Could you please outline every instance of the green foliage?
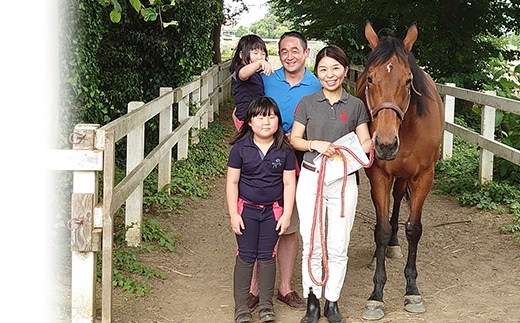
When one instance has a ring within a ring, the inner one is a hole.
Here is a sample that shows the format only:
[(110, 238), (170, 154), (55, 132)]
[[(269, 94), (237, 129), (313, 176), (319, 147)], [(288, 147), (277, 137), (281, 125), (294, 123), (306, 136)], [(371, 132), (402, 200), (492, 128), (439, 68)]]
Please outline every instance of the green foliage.
[[(152, 7), (147, 7), (142, 4), (139, 0), (127, 0), (127, 4), (130, 4), (133, 9), (139, 14), (140, 14), (145, 21), (155, 21), (160, 17), (160, 22), (162, 27), (166, 27), (171, 25), (175, 25), (178, 23), (177, 21), (165, 22), (162, 21), (162, 13), (172, 8), (176, 5), (176, 0), (172, 0), (168, 2), (160, 0), (149, 0), (150, 6)], [(113, 7), (109, 15), (111, 21), (115, 23), (120, 23), (123, 13), (123, 8), (119, 1), (122, 1), (120, 0), (98, 0), (102, 5), (107, 6), (112, 5)], [(125, 4), (124, 0), (122, 0)]]
[(377, 33), (383, 28), (389, 28), (395, 31), (395, 35), (402, 39), (413, 22), (417, 23), (419, 30), (419, 37), (414, 46), (414, 54), (432, 77), (437, 80), (456, 80), (456, 85), (478, 90), (486, 76), (481, 73), (488, 57), (496, 57), (501, 51), (506, 59), (511, 59), (516, 53), (502, 47), (497, 38), (512, 30), (519, 30), (520, 7), (517, 1), (496, 0), (492, 1), (409, 1), (405, 0), (389, 1), (381, 0), (359, 1), (313, 0), (306, 1), (292, 0), (271, 0), (271, 4), (280, 18), (291, 23), (292, 28), (302, 31), (308, 38), (322, 40), (327, 43), (337, 45), (344, 49), (353, 64), (364, 65), (365, 59), (370, 50), (364, 34), (364, 29), (367, 19), (372, 23)]
[[(436, 165), (435, 183), (434, 187), (438, 193), (449, 195), (454, 197), (463, 205), (474, 206), (483, 210), (496, 210), (500, 212), (507, 212), (512, 215), (511, 222), (501, 225), (501, 232), (511, 232), (516, 233), (520, 232), (520, 184), (514, 185), (507, 181), (499, 180), (494, 180), (483, 185), (480, 184), (478, 179), (479, 167), (479, 150), (475, 145), (468, 143), (457, 137), (454, 137), (454, 145), (453, 158), (446, 160), (439, 160)], [(461, 124), (460, 118), (456, 123)]]
[[(161, 20), (166, 21), (175, 21), (179, 23), (163, 30), (157, 24), (147, 22), (134, 14), (137, 1), (118, 1), (122, 12), (130, 13), (122, 16), (118, 24), (111, 23), (109, 15), (110, 7), (103, 7), (98, 0), (70, 1), (60, 0), (60, 121), (60, 148), (70, 147), (67, 139), (76, 123), (95, 123), (103, 125), (125, 114), (127, 110), (127, 104), (132, 101), (140, 101), (147, 102), (157, 97), (160, 87), (170, 86), (174, 88), (191, 81), (193, 75), (199, 74), (212, 65), (212, 42), (209, 37), (214, 25), (223, 20), (222, 7), (218, 0), (180, 2), (164, 11), (161, 8)], [(146, 138), (158, 138), (151, 133), (156, 127), (153, 121), (147, 125)], [(153, 5), (163, 6), (161, 2), (153, 1)], [(107, 4), (113, 3), (108, 0), (100, 2)]]
[(175, 252), (175, 247), (176, 241), (180, 238), (177, 236), (172, 236), (167, 234), (161, 227), (161, 223), (158, 221), (153, 219), (149, 219), (145, 218), (143, 221), (143, 235), (142, 233), (143, 242), (149, 242), (158, 241), (159, 246), (163, 247), (167, 249), (171, 252)]
[[(491, 76), (483, 86), (485, 90), (491, 91), (495, 91), (497, 96), (503, 97), (515, 100), (520, 100), (517, 95), (520, 88), (520, 65), (516, 65), (506, 60), (501, 53), (496, 57), (490, 58), (486, 71)], [(500, 110), (496, 110), (495, 121), (495, 139), (513, 148), (520, 149), (520, 115), (504, 112)], [(494, 177), (501, 180), (507, 181), (513, 185), (520, 183), (520, 166), (514, 164), (502, 158), (495, 158), (494, 163)], [(481, 108), (473, 108), (476, 115), (481, 115)]]
[(281, 23), (278, 21), (276, 15), (270, 14), (260, 20), (253, 23), (249, 29), (250, 32), (259, 36), (262, 38), (277, 39), (285, 32), (289, 31), (289, 24), (285, 22)]
[(102, 14), (96, 1), (70, 1), (60, 0), (60, 42), (59, 46), (60, 64), (60, 79), (59, 148), (69, 147), (68, 137), (76, 123), (102, 123), (107, 120), (105, 116), (109, 104), (106, 96), (101, 87), (100, 77), (101, 73), (96, 54), (102, 45), (103, 37), (108, 30), (102, 20)]
[(219, 116), (217, 115), (214, 121), (208, 125), (208, 129), (201, 129), (199, 133), (199, 143), (190, 145), (188, 153), (188, 159), (177, 161), (172, 164), (172, 176), (171, 183), (163, 187), (160, 192), (156, 192), (157, 184), (157, 176), (154, 172), (146, 179), (144, 187), (144, 207), (147, 213), (154, 204), (171, 213), (173, 210), (178, 209), (184, 204), (183, 197), (187, 197), (197, 201), (201, 198), (205, 198), (211, 189), (207, 179), (212, 177), (224, 175), (226, 171), (227, 153), (227, 145), (224, 140), (230, 133), (230, 130), (219, 121)]
[(242, 37), (246, 35), (250, 34), (249, 30), (246, 28), (242, 26), (239, 26), (236, 31), (235, 34), (236, 37)]
[[(226, 170), (227, 152), (228, 147), (224, 139), (230, 134), (230, 130), (221, 123), (217, 115), (215, 121), (209, 124), (207, 129), (201, 129), (199, 134), (200, 142), (189, 147), (188, 159), (175, 162), (172, 168), (172, 183), (164, 187), (161, 192), (155, 193), (157, 185), (157, 177), (154, 172), (144, 183), (144, 203), (146, 212), (153, 203), (171, 212), (183, 205), (182, 197), (189, 197), (195, 200), (206, 197), (211, 188), (207, 180), (213, 177), (224, 175)], [(118, 286), (131, 293), (142, 295), (147, 293), (149, 288), (148, 279), (152, 277), (165, 278), (163, 273), (149, 266), (145, 266), (138, 261), (137, 254), (143, 251), (153, 252), (153, 245), (158, 244), (163, 251), (174, 252), (176, 241), (180, 238), (170, 234), (162, 228), (161, 222), (154, 219), (144, 218), (142, 228), (143, 246), (139, 248), (129, 248), (125, 246), (125, 237), (128, 227), (115, 236), (114, 259), (114, 275), (113, 282), (114, 286)], [(171, 194), (167, 193), (170, 188)]]
[[(125, 237), (127, 231), (131, 226), (124, 229), (117, 233), (114, 238), (113, 261), (113, 287), (120, 287), (124, 290), (130, 293), (135, 293), (138, 295), (144, 295), (148, 293), (150, 285), (148, 280), (153, 277), (161, 279), (165, 279), (165, 274), (151, 266), (147, 266), (139, 262), (137, 255), (142, 251), (153, 252), (153, 244), (157, 243), (164, 251), (174, 252), (176, 242), (179, 237), (170, 235), (161, 228), (161, 224), (156, 220), (144, 218), (142, 228), (143, 246), (138, 248), (133, 248), (126, 246)], [(102, 254), (98, 252), (98, 277), (101, 272), (101, 258)]]

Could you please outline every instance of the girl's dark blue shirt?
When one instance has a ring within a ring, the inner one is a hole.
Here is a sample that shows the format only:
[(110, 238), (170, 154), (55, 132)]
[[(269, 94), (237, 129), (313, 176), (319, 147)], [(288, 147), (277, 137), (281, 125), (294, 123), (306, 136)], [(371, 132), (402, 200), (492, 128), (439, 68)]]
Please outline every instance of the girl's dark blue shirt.
[(255, 73), (246, 80), (244, 81), (240, 80), (239, 76), (238, 76), (240, 69), (244, 67), (244, 65), (239, 65), (235, 72), (232, 74), (232, 78), (231, 85), (236, 107), (235, 115), (239, 120), (243, 121), (245, 116), (246, 111), (250, 103), (256, 98), (260, 96), (264, 96), (264, 84), (259, 72)]
[(241, 141), (235, 143), (231, 150), (227, 166), (241, 170), (240, 178), (238, 186), (239, 192), (239, 197), (253, 204), (268, 205), (273, 204), (276, 200), (283, 207), (283, 192), (284, 188), (283, 177), (284, 170), (295, 170), (296, 166), (295, 154), (292, 149), (289, 150), (277, 149), (272, 145), (264, 156), (259, 148), (253, 143), (253, 134)]

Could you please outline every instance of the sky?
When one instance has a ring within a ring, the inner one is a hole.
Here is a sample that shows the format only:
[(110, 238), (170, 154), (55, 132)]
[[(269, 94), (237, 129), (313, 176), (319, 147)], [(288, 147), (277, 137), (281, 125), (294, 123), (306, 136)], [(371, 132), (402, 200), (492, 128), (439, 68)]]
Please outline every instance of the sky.
[[(263, 19), (266, 14), (268, 10), (267, 3), (266, 5), (267, 0), (244, 0), (244, 2), (247, 6), (250, 12), (243, 12), (239, 17), (242, 19), (238, 22), (238, 26), (250, 27), (251, 24), (257, 21)], [(230, 2), (231, 4), (231, 0), (226, 0)]]

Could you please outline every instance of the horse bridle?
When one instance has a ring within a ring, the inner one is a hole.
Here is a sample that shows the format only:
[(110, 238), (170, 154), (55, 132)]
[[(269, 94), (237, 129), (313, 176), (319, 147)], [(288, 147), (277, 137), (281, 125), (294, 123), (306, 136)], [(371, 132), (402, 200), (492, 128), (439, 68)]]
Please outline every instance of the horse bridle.
[[(408, 100), (406, 105), (403, 110), (396, 104), (392, 102), (383, 102), (379, 104), (373, 110), (370, 103), (369, 96), (369, 89), (367, 81), (365, 91), (365, 96), (368, 108), (371, 115), (372, 121), (376, 118), (379, 111), (385, 109), (390, 109), (395, 111), (401, 122), (404, 120), (405, 113), (406, 113), (409, 107), (411, 99), (411, 92), (409, 88), (408, 95)], [(420, 96), (422, 96), (422, 94), (418, 92), (415, 88), (413, 84), (413, 74), (409, 74), (411, 75), (411, 87), (414, 91), (414, 92)]]

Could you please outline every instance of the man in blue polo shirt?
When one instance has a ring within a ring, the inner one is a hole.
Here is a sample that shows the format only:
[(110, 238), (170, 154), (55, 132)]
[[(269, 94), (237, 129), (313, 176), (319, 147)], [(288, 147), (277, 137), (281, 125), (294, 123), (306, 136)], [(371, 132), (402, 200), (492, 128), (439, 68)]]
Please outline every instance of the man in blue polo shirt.
[[(294, 113), (299, 102), (302, 97), (316, 92), (323, 87), (315, 75), (305, 66), (305, 62), (311, 51), (307, 46), (307, 41), (303, 35), (293, 30), (282, 35), (279, 42), (279, 56), (282, 66), (269, 76), (261, 75), (264, 83), (265, 96), (273, 98), (279, 107), (281, 113), (284, 131), (290, 134), (294, 119)], [(280, 275), (280, 282), (277, 299), (296, 310), (306, 310), (306, 304), (301, 298), (291, 287), (291, 282), (299, 246), (298, 237), (299, 221), (296, 208), (291, 218), (291, 225), (285, 233), (279, 238), (277, 253)], [(250, 307), (256, 306), (258, 298), (254, 295), (258, 295), (258, 284), (254, 276), (251, 284)]]

